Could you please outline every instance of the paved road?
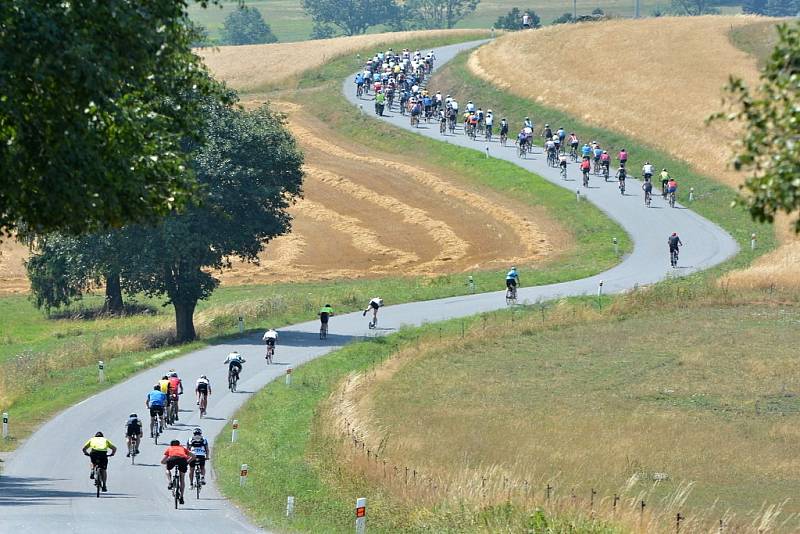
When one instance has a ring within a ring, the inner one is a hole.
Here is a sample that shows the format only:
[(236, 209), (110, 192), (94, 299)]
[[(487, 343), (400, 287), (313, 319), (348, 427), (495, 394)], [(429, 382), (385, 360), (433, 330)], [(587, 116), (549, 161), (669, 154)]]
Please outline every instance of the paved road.
[[(331, 334), (325, 343), (317, 340), (317, 322), (307, 322), (282, 329), (274, 366), (264, 365), (259, 336), (254, 335), (198, 351), (147, 370), (64, 411), (42, 427), (11, 456), (0, 479), (0, 532), (37, 533), (47, 532), (74, 533), (140, 532), (144, 529), (167, 527), (177, 532), (207, 533), (257, 531), (237, 510), (218, 495), (213, 475), (199, 502), (190, 496), (178, 513), (173, 508), (159, 461), (164, 448), (145, 441), (136, 465), (131, 465), (122, 454), (110, 461), (109, 493), (96, 500), (88, 475), (88, 465), (79, 451), (84, 441), (100, 428), (117, 446), (123, 446), (123, 424), (128, 412), (145, 413), (144, 398), (159, 375), (173, 367), (187, 380), (207, 373), (215, 387), (209, 402), (209, 417), (200, 421), (188, 394), (184, 396), (180, 423), (166, 432), (165, 439), (186, 439), (198, 423), (209, 437), (217, 435), (227, 421), (254, 392), (285, 372), (286, 368), (311, 360), (362, 336), (388, 334), (401, 326), (465, 316), (505, 307), (503, 291), (391, 306), (381, 309), (380, 329), (370, 331), (360, 312), (335, 317), (331, 325)], [(674, 273), (666, 263), (665, 232), (676, 229), (685, 240), (679, 275), (720, 263), (737, 252), (736, 243), (724, 231), (689, 210), (663, 208), (656, 199), (656, 207), (646, 210), (638, 196), (621, 197), (611, 183), (591, 187), (587, 197), (622, 225), (634, 241), (634, 252), (615, 268), (588, 279), (520, 290), (520, 300), (532, 302), (561, 296), (594, 293), (601, 278), (607, 292), (617, 292), (642, 284), (654, 282)], [(491, 144), (490, 155), (516, 162), (560, 185), (574, 189), (575, 180), (564, 184), (543, 162), (540, 155), (533, 160), (519, 161), (511, 150)], [(226, 369), (221, 360), (235, 348), (248, 358), (237, 394), (224, 391)], [(474, 43), (438, 49), (439, 65)], [(484, 143), (471, 142), (460, 136), (447, 138), (451, 142), (485, 151)], [(349, 100), (358, 102), (350, 79), (343, 84)], [(404, 119), (393, 116), (383, 119), (402, 127), (408, 127)], [(419, 128), (419, 134), (439, 138), (438, 131)], [(241, 462), (247, 463), (247, 453), (242, 453)], [(366, 109), (371, 109), (371, 102), (363, 101)]]

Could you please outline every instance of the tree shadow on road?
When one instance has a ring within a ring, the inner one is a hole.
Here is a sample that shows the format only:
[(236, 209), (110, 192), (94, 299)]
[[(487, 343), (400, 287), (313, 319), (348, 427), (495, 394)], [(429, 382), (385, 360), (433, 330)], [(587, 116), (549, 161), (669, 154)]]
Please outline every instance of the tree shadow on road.
[[(59, 505), (69, 505), (68, 500), (74, 498), (96, 498), (95, 489), (90, 486), (88, 478), (86, 491), (59, 490), (54, 487), (59, 482), (66, 479), (55, 479), (40, 477), (25, 477), (1, 476), (0, 481), (0, 506)], [(105, 493), (102, 498), (131, 498), (123, 494)]]

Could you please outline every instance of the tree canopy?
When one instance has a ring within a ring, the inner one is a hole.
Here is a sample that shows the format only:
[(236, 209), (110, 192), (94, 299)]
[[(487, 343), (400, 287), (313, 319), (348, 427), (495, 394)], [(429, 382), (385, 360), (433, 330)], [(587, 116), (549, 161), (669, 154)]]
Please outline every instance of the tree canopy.
[(197, 137), (201, 119), (198, 104), (202, 97), (218, 96), (217, 87), (189, 47), (194, 36), (186, 20), (186, 2), (166, 2), (158, 0), (126, 0), (53, 2), (49, 0), (5, 0), (0, 3), (0, 205), (0, 232), (8, 233), (21, 224), (38, 233), (59, 230), (70, 234), (152, 219), (185, 205), (197, 189), (180, 143), (188, 137)]
[(742, 5), (742, 12), (777, 17), (784, 17), (800, 15), (800, 0), (745, 0)]
[(369, 27), (389, 23), (396, 7), (394, 0), (303, 0), (303, 6), (305, 10), (319, 27), (318, 35), (326, 33), (323, 28), (330, 25), (337, 27), (346, 35), (351, 36), (365, 33)]
[(495, 29), (501, 29), (513, 31), (522, 29), (522, 17), (527, 12), (531, 18), (531, 28), (539, 28), (541, 25), (540, 17), (532, 10), (521, 10), (514, 6), (508, 13), (498, 18), (494, 25)]
[(228, 45), (239, 45), (273, 43), (278, 41), (272, 32), (270, 27), (264, 20), (260, 11), (254, 7), (240, 6), (227, 15), (223, 24), (221, 31), (221, 44)]
[[(743, 187), (745, 193), (743, 201), (755, 220), (773, 222), (777, 212), (796, 213), (800, 207), (800, 105), (800, 23), (778, 25), (779, 40), (762, 73), (759, 86), (754, 90), (749, 89), (740, 78), (732, 78), (728, 87), (733, 111), (727, 115), (719, 114), (714, 118), (723, 118), (743, 124), (744, 137), (734, 161), (735, 168), (747, 170), (750, 175)], [(795, 223), (795, 231), (800, 232), (800, 218)]]
[(480, 0), (406, 0), (405, 4), (414, 20), (422, 27), (426, 29), (447, 28), (453, 28), (458, 21), (475, 11)]

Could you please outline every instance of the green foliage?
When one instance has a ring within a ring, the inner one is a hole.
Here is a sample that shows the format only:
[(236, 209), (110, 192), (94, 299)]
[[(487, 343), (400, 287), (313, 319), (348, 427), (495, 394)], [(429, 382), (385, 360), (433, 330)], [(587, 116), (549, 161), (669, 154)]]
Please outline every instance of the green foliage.
[(468, 15), (474, 12), (481, 0), (408, 0), (403, 4), (407, 6), (410, 15), (423, 29), (453, 28), (456, 23)]
[(185, 138), (198, 138), (201, 122), (200, 97), (220, 99), (220, 92), (190, 48), (193, 35), (185, 15), (186, 3), (154, 0), (127, 0), (54, 2), (47, 0), (6, 0), (0, 3), (0, 169), (0, 230), (8, 232), (22, 223), (36, 233), (55, 231), (80, 233), (100, 228), (117, 227), (131, 221), (150, 221), (186, 204), (197, 188), (180, 145)]
[[(740, 78), (732, 78), (727, 88), (734, 111), (726, 115), (718, 114), (711, 118), (723, 118), (744, 124), (744, 137), (733, 164), (738, 169), (743, 169), (752, 174), (742, 188), (748, 193), (740, 201), (747, 206), (754, 220), (772, 222), (777, 212), (794, 213), (800, 208), (800, 108), (797, 104), (800, 99), (800, 22), (789, 25), (778, 25), (779, 40), (761, 75), (761, 82), (756, 90), (752, 92)], [(800, 232), (800, 218), (795, 223), (795, 230)]]
[(314, 20), (315, 25), (332, 25), (339, 28), (346, 35), (351, 36), (365, 33), (369, 27), (386, 23), (392, 18), (396, 6), (393, 0), (303, 0), (303, 6), (305, 10)]
[(766, 0), (763, 14), (772, 17), (792, 17), (800, 15), (800, 0)]
[(593, 10), (592, 10), (591, 14), (594, 15), (600, 16), (604, 16), (604, 10), (598, 7)]
[(672, 0), (672, 9), (676, 15), (696, 16), (710, 14), (718, 14), (719, 10), (714, 7), (714, 0)]
[(315, 22), (309, 39), (315, 40), (320, 39), (326, 39), (331, 38), (335, 36), (336, 32), (335, 28), (328, 24), (317, 22)]
[(572, 13), (570, 13), (566, 12), (552, 21), (552, 24), (561, 24), (570, 23), (574, 22), (573, 16)]
[(291, 218), (285, 210), (293, 198), (300, 194), (302, 181), (302, 155), (285, 127), (285, 119), (265, 106), (253, 111), (244, 111), (236, 108), (212, 105), (207, 109), (206, 142), (197, 148), (193, 166), (204, 192), (201, 204), (191, 206), (185, 213), (170, 216), (156, 227), (134, 226), (125, 231), (133, 243), (130, 260), (123, 265), (122, 274), (127, 291), (153, 296), (165, 295), (176, 311), (176, 328), (178, 342), (195, 339), (193, 315), (198, 300), (208, 298), (219, 282), (208, 270), (229, 267), (231, 255), (246, 261), (257, 261), (259, 252), (271, 238), (285, 233), (290, 229)]
[(499, 17), (498, 18), (494, 25), (495, 28), (513, 31), (522, 29), (522, 18), (525, 12), (529, 14), (531, 18), (531, 28), (539, 28), (541, 25), (540, 17), (531, 9), (522, 12), (518, 7), (513, 7), (507, 14)]
[(767, 0), (744, 0), (742, 3), (742, 12), (746, 14), (757, 14), (761, 15), (765, 14), (765, 11)]
[(221, 44), (228, 45), (240, 45), (273, 43), (277, 41), (269, 26), (264, 20), (260, 11), (256, 8), (243, 5), (229, 14), (224, 21), (221, 31)]

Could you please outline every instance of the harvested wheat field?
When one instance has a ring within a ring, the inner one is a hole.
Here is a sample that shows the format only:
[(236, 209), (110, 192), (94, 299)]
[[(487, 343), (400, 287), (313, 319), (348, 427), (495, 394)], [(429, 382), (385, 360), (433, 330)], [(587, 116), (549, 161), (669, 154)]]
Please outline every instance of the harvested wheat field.
[(28, 255), (28, 248), (12, 239), (5, 238), (0, 244), (0, 295), (24, 293), (28, 291), (29, 286), (24, 265), (24, 261)]
[(221, 273), (223, 284), (260, 283), (296, 279), (300, 272), (305, 280), (397, 275), (436, 275), (483, 269), (500, 269), (511, 263), (532, 264), (550, 258), (571, 245), (569, 234), (544, 216), (543, 210), (509, 201), (490, 191), (473, 189), (437, 170), (426, 168), (405, 155), (368, 151), (336, 136), (297, 104), (279, 102), (274, 105), (288, 115), (290, 128), (306, 153), (304, 197), (289, 209), (294, 218), (292, 233), (268, 243), (258, 265), (235, 264), (233, 270)]
[(205, 48), (196, 50), (214, 76), (225, 81), (233, 88), (241, 92), (249, 92), (265, 88), (299, 75), (311, 69), (322, 66), (328, 60), (368, 47), (419, 38), (429, 39), (447, 36), (464, 36), (487, 37), (487, 30), (447, 30), (396, 32), (346, 37), (290, 43), (280, 43), (260, 45), (227, 46), (215, 48)]
[[(737, 48), (730, 39), (730, 31), (752, 25), (763, 31), (764, 18), (741, 16), (706, 16), (613, 21), (548, 27), (534, 32), (518, 32), (504, 36), (476, 51), (470, 58), (469, 66), (474, 73), (518, 95), (567, 112), (589, 123), (640, 139), (689, 163), (700, 172), (733, 187), (740, 185), (746, 176), (729, 167), (738, 132), (734, 125), (718, 122), (706, 126), (705, 119), (722, 108), (723, 88), (731, 75), (740, 76), (752, 87), (758, 82), (757, 58)], [(750, 287), (769, 287), (800, 288), (796, 265), (800, 264), (800, 243), (784, 227), (789, 225), (783, 217), (776, 226), (784, 244), (780, 249), (760, 259), (754, 268), (729, 276), (729, 283)], [(552, 69), (551, 43), (577, 43), (575, 47), (564, 46), (558, 69)], [(603, 61), (587, 61), (587, 50)]]

